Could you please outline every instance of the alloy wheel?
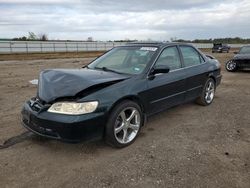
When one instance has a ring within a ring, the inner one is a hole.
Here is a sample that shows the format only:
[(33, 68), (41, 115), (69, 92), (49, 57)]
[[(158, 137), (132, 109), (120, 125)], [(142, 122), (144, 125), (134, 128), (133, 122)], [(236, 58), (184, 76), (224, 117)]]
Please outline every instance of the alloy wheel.
[(232, 71), (236, 69), (236, 63), (233, 61), (229, 61), (226, 65), (227, 70)]
[(118, 142), (122, 144), (126, 144), (134, 140), (134, 139), (137, 135), (140, 128), (141, 121), (141, 117), (139, 112), (136, 108), (132, 107), (129, 107), (121, 111), (117, 118), (115, 122), (114, 131), (115, 137)]
[(213, 80), (209, 81), (206, 87), (205, 96), (205, 101), (209, 104), (212, 102), (215, 94), (215, 85), (213, 81), (211, 81)]

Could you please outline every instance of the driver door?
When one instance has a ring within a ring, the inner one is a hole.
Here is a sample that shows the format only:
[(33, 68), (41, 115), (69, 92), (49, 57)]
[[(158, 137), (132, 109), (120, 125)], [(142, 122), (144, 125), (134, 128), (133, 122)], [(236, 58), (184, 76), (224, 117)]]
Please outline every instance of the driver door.
[(153, 114), (168, 108), (179, 104), (184, 102), (186, 89), (186, 76), (185, 71), (182, 67), (182, 65), (178, 48), (176, 46), (172, 46), (164, 49), (155, 64), (153, 68), (157, 68), (157, 66), (167, 65), (170, 69), (170, 73), (158, 74), (152, 77), (147, 80), (148, 89), (147, 94), (147, 98), (149, 101), (149, 114)]

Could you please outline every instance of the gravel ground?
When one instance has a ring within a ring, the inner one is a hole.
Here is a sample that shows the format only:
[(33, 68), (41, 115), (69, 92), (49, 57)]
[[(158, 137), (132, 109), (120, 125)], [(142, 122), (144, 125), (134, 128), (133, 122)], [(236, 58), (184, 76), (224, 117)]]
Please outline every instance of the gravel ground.
[[(0, 61), (0, 146), (0, 177), (1, 187), (114, 187), (234, 187), (250, 188), (250, 76), (250, 71), (231, 73), (222, 70), (223, 77), (222, 84), (218, 87), (214, 103), (208, 107), (204, 107), (191, 103), (178, 106), (151, 117), (134, 144), (124, 149), (114, 149), (108, 146), (103, 141), (87, 142), (75, 144), (69, 144), (47, 139), (43, 139), (28, 132), (20, 125), (20, 112), (23, 102), (33, 96), (36, 92), (36, 87), (29, 84), (29, 80), (35, 79), (40, 71), (47, 68), (77, 68), (89, 62), (92, 59), (76, 58), (72, 59), (41, 60), (23, 61)], [(230, 54), (215, 54), (224, 67), (224, 62), (234, 55)]]

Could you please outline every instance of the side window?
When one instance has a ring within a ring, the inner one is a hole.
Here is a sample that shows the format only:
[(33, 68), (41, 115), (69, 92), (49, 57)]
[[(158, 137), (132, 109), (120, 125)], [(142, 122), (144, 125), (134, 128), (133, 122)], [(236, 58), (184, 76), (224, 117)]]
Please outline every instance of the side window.
[(191, 66), (198, 65), (204, 62), (204, 61), (200, 54), (193, 48), (189, 46), (180, 46), (180, 47), (183, 57), (185, 67), (187, 67)]
[(181, 68), (181, 63), (179, 53), (177, 48), (175, 47), (169, 47), (167, 48), (162, 52), (155, 65), (156, 67), (159, 66), (164, 66), (162, 65), (167, 66), (165, 65), (169, 66), (170, 70), (174, 70), (180, 68)]

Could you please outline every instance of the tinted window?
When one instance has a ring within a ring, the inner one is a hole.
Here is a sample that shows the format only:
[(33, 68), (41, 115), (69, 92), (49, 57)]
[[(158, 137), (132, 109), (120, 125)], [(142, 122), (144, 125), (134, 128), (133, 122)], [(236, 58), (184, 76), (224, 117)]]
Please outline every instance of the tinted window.
[(198, 65), (202, 63), (203, 62), (204, 62), (203, 58), (201, 56), (193, 47), (187, 46), (180, 46), (181, 51), (183, 56), (184, 63), (186, 67), (191, 66)]
[(155, 65), (156, 67), (159, 66), (167, 66), (165, 65), (169, 66), (170, 70), (174, 70), (180, 68), (181, 68), (181, 64), (179, 55), (178, 51), (176, 47), (169, 47), (165, 49), (161, 54)]

